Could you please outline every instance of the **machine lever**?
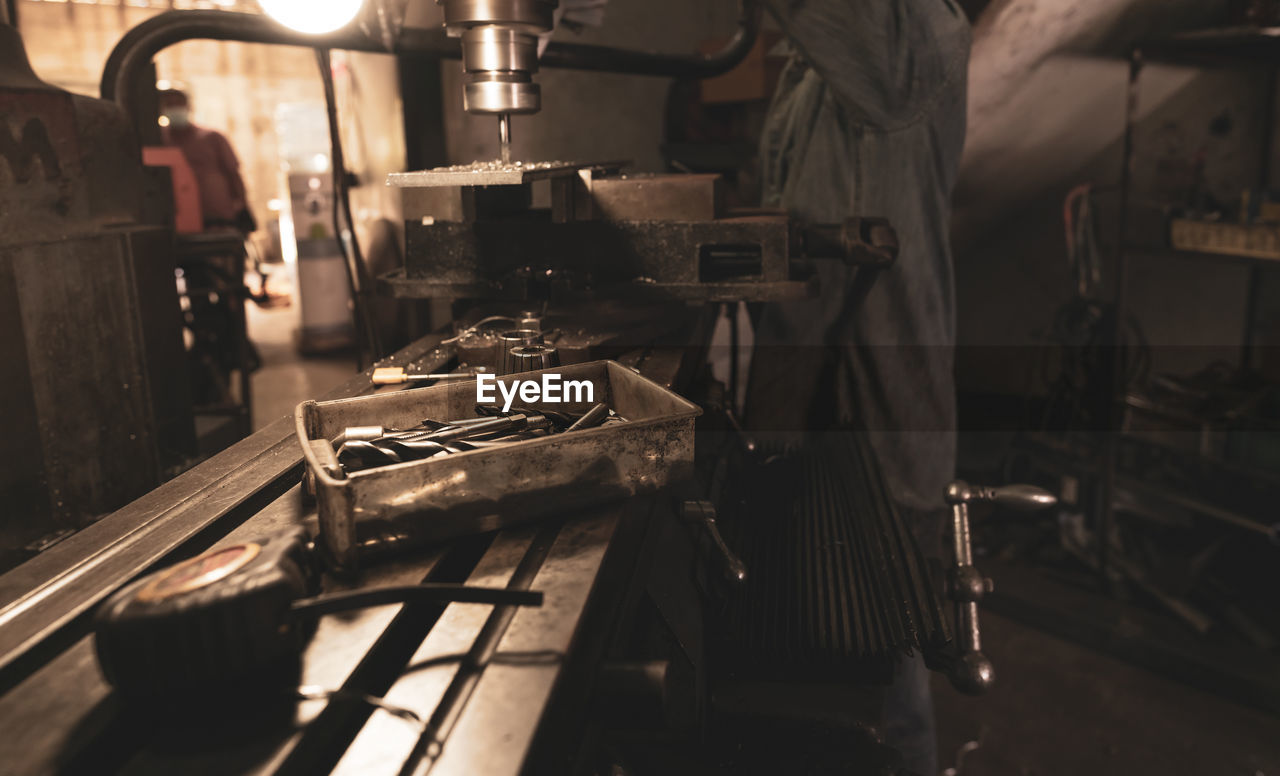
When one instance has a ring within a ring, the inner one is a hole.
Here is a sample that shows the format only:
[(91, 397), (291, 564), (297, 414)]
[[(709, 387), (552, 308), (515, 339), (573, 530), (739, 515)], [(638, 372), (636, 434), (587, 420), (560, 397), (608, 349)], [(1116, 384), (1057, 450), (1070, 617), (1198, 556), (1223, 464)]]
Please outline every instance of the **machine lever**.
[(716, 521), (716, 508), (711, 502), (703, 500), (683, 501), (680, 508), (681, 518), (700, 527), (705, 531), (713, 546), (721, 574), (726, 581), (735, 586), (745, 584), (747, 573), (746, 566), (740, 558), (728, 547), (720, 533)]
[(949, 485), (946, 492), (946, 500), (953, 512), (953, 538), (954, 564), (947, 578), (947, 596), (955, 603), (956, 652), (946, 657), (944, 667), (950, 681), (959, 691), (973, 695), (985, 693), (994, 682), (994, 670), (991, 662), (982, 651), (978, 604), (993, 588), (992, 581), (982, 575), (974, 565), (968, 511), (968, 504), (986, 502), (1026, 511), (1050, 507), (1057, 503), (1057, 498), (1045, 490), (1029, 485), (1012, 485), (997, 487), (972, 486), (958, 479)]
[[(1052, 506), (1057, 503), (1057, 498), (1051, 493), (1041, 488), (1023, 484), (1018, 484), (995, 487), (970, 486), (962, 482), (956, 482), (952, 487), (960, 486), (968, 492), (955, 492), (955, 498), (969, 503), (986, 502), (1021, 511), (1034, 511)], [(948, 494), (948, 503), (953, 503), (951, 490)]]

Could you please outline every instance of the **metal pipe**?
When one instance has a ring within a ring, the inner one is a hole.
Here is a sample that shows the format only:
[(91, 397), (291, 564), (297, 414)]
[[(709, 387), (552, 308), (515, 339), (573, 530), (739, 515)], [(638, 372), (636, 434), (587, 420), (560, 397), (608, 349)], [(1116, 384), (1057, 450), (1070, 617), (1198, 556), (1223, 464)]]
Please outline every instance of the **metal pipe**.
[[(206, 10), (164, 12), (130, 29), (119, 41), (107, 60), (100, 87), (102, 98), (119, 102), (132, 115), (130, 100), (131, 88), (143, 75), (156, 54), (170, 46), (183, 41), (201, 39), (231, 41), (389, 53), (381, 42), (350, 27), (333, 33), (317, 36), (294, 31), (262, 15)], [(440, 58), (458, 57), (457, 43), (448, 40), (443, 31), (406, 29), (400, 37), (399, 50)]]
[(1121, 190), (1117, 227), (1110, 369), (1110, 392), (1102, 455), (1103, 467), (1099, 492), (1100, 500), (1095, 528), (1098, 569), (1104, 591), (1112, 592), (1111, 557), (1111, 536), (1115, 522), (1115, 504), (1117, 495), (1122, 433), (1125, 419), (1129, 361), (1125, 343), (1125, 325), (1128, 315), (1127, 287), (1128, 283), (1128, 228), (1135, 164), (1134, 160), (1136, 127), (1139, 104), (1139, 80), (1145, 63), (1141, 49), (1134, 49), (1130, 57), (1125, 110), (1125, 121), (1122, 146)]
[[(459, 43), (448, 38), (443, 30), (403, 29), (393, 49), (353, 27), (319, 36), (296, 32), (262, 15), (204, 10), (164, 12), (129, 30), (114, 48), (106, 63), (100, 87), (102, 98), (119, 102), (132, 117), (135, 109), (130, 86), (138, 82), (157, 53), (170, 46), (186, 40), (208, 39), (421, 56), (439, 59), (460, 59)], [(725, 73), (741, 62), (756, 42), (759, 28), (758, 0), (741, 0), (741, 18), (738, 30), (728, 44), (715, 54), (686, 56), (658, 54), (582, 44), (551, 43), (540, 60), (540, 66), (558, 68), (680, 78), (707, 78)]]

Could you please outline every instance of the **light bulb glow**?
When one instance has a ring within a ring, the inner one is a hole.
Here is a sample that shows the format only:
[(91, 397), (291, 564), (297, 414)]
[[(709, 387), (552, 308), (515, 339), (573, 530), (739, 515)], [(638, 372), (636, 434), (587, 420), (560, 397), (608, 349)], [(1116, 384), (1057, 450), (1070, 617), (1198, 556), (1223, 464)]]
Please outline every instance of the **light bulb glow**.
[(296, 31), (311, 34), (322, 34), (340, 29), (348, 24), (355, 18), (363, 4), (363, 0), (259, 0), (263, 10), (276, 21)]

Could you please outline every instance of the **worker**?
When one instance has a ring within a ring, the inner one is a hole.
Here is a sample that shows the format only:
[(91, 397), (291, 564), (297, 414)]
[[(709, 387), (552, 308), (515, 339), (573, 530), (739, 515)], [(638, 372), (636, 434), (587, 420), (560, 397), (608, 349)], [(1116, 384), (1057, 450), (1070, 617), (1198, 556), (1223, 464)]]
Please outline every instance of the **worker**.
[[(178, 259), (189, 304), (184, 316), (191, 339), (187, 360), (193, 372), (192, 395), (197, 405), (224, 406), (236, 403), (228, 388), (234, 374), (251, 374), (261, 366), (259, 351), (247, 335), (242, 300), (251, 299), (261, 306), (272, 306), (273, 300), (267, 289), (267, 278), (256, 258), (253, 267), (260, 280), (260, 293), (254, 294), (245, 285), (244, 249), (238, 247), (220, 255), (209, 255), (200, 250), (194, 255), (179, 253)], [(195, 125), (191, 120), (191, 100), (182, 89), (163, 88), (159, 92), (163, 144), (179, 148), (191, 168), (198, 187), (203, 226), (205, 232), (226, 232), (246, 238), (258, 228), (247, 203), (246, 189), (240, 173), (239, 162), (228, 140), (220, 132)]]
[(162, 139), (165, 145), (174, 146), (180, 149), (191, 167), (198, 185), (205, 230), (232, 227), (246, 236), (257, 229), (256, 221), (248, 207), (245, 185), (240, 173), (239, 162), (228, 140), (220, 132), (195, 125), (191, 120), (191, 104), (188, 95), (179, 89), (162, 89), (159, 94), (160, 108), (162, 116)]
[[(955, 337), (954, 280), (949, 238), (950, 199), (964, 142), (970, 29), (966, 16), (953, 0), (764, 0), (787, 37), (790, 53), (761, 136), (763, 201), (811, 223), (839, 223), (852, 216), (885, 216), (895, 227), (901, 247), (897, 262), (865, 290), (852, 269), (834, 262), (822, 262), (820, 299), (768, 305), (759, 313), (746, 419), (757, 434), (796, 438), (806, 431), (851, 427), (865, 429), (895, 505), (928, 554), (940, 555), (946, 485), (954, 477), (956, 412), (953, 368)], [(887, 743), (903, 753), (907, 770), (921, 774), (938, 773), (929, 673), (918, 658), (906, 660), (885, 698), (882, 728)]]

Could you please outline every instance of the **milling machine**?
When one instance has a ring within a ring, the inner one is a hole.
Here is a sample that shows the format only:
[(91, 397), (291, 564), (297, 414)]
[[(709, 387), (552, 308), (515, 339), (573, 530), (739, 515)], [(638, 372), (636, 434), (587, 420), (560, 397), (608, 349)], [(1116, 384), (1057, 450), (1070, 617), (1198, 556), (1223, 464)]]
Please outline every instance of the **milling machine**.
[[(314, 406), (267, 428), (0, 578), (0, 720), (9, 734), (0, 740), (0, 760), (22, 771), (225, 772), (577, 773), (599, 768), (618, 741), (698, 741), (717, 714), (710, 689), (718, 677), (707, 659), (721, 641), (708, 622), (749, 634), (763, 630), (744, 584), (754, 572), (744, 563), (717, 523), (725, 461), (751, 458), (751, 444), (737, 427), (724, 388), (708, 378), (708, 352), (719, 303), (810, 298), (819, 293), (813, 262), (844, 260), (872, 277), (896, 258), (892, 226), (871, 216), (836, 224), (802, 224), (779, 212), (726, 210), (714, 175), (626, 175), (618, 161), (522, 162), (510, 159), (510, 116), (538, 112), (542, 100), (534, 76), (540, 65), (694, 77), (725, 71), (752, 45), (757, 21), (749, 2), (740, 32), (720, 55), (682, 58), (553, 43), (539, 56), (540, 38), (553, 28), (556, 0), (439, 0), (446, 20), (442, 36), (404, 31), (392, 53), (463, 58), (465, 110), (496, 116), (502, 152), (498, 160), (393, 175), (389, 181), (405, 193), (406, 266), (379, 280), (379, 290), (398, 298), (450, 300), (455, 323), (376, 363), (406, 378), (393, 386), (365, 371), (329, 395), (336, 413), (367, 397), (409, 401), (413, 377), (502, 366), (493, 344), (510, 328), (545, 334), (565, 365), (609, 359), (702, 405), (696, 478), (624, 498), (539, 510), (537, 520), (485, 515), (451, 541), (421, 542), (405, 530), (352, 549), (353, 567), (325, 574), (325, 585), (338, 588), (441, 583), (538, 591), (542, 607), (411, 602), (320, 620), (287, 677), (293, 692), (226, 698), (213, 694), (139, 704), (110, 688), (95, 660), (89, 617), (104, 600), (144, 573), (205, 551), (243, 548), (302, 525), (313, 535), (326, 517), (303, 491), (316, 488), (316, 470), (303, 485), (304, 437)], [(985, 588), (968, 552), (967, 505), (975, 500), (1033, 503), (1040, 495), (956, 486), (957, 565), (951, 590), (965, 653), (949, 653), (940, 608), (912, 558), (892, 576), (919, 598), (910, 616), (930, 622), (928, 634), (894, 640), (863, 633), (853, 649), (882, 668), (885, 648), (930, 646), (940, 665), (977, 690), (991, 677), (978, 640), (976, 604)], [(142, 120), (136, 84), (155, 51), (187, 36), (384, 51), (388, 44), (355, 25), (320, 40), (294, 34), (260, 18), (221, 12), (170, 12), (142, 25), (123, 40), (104, 75), (104, 90)], [(858, 745), (889, 774), (894, 763), (870, 737)], [(889, 516), (874, 529), (902, 540), (900, 526)], [(472, 474), (460, 465), (455, 485)]]

